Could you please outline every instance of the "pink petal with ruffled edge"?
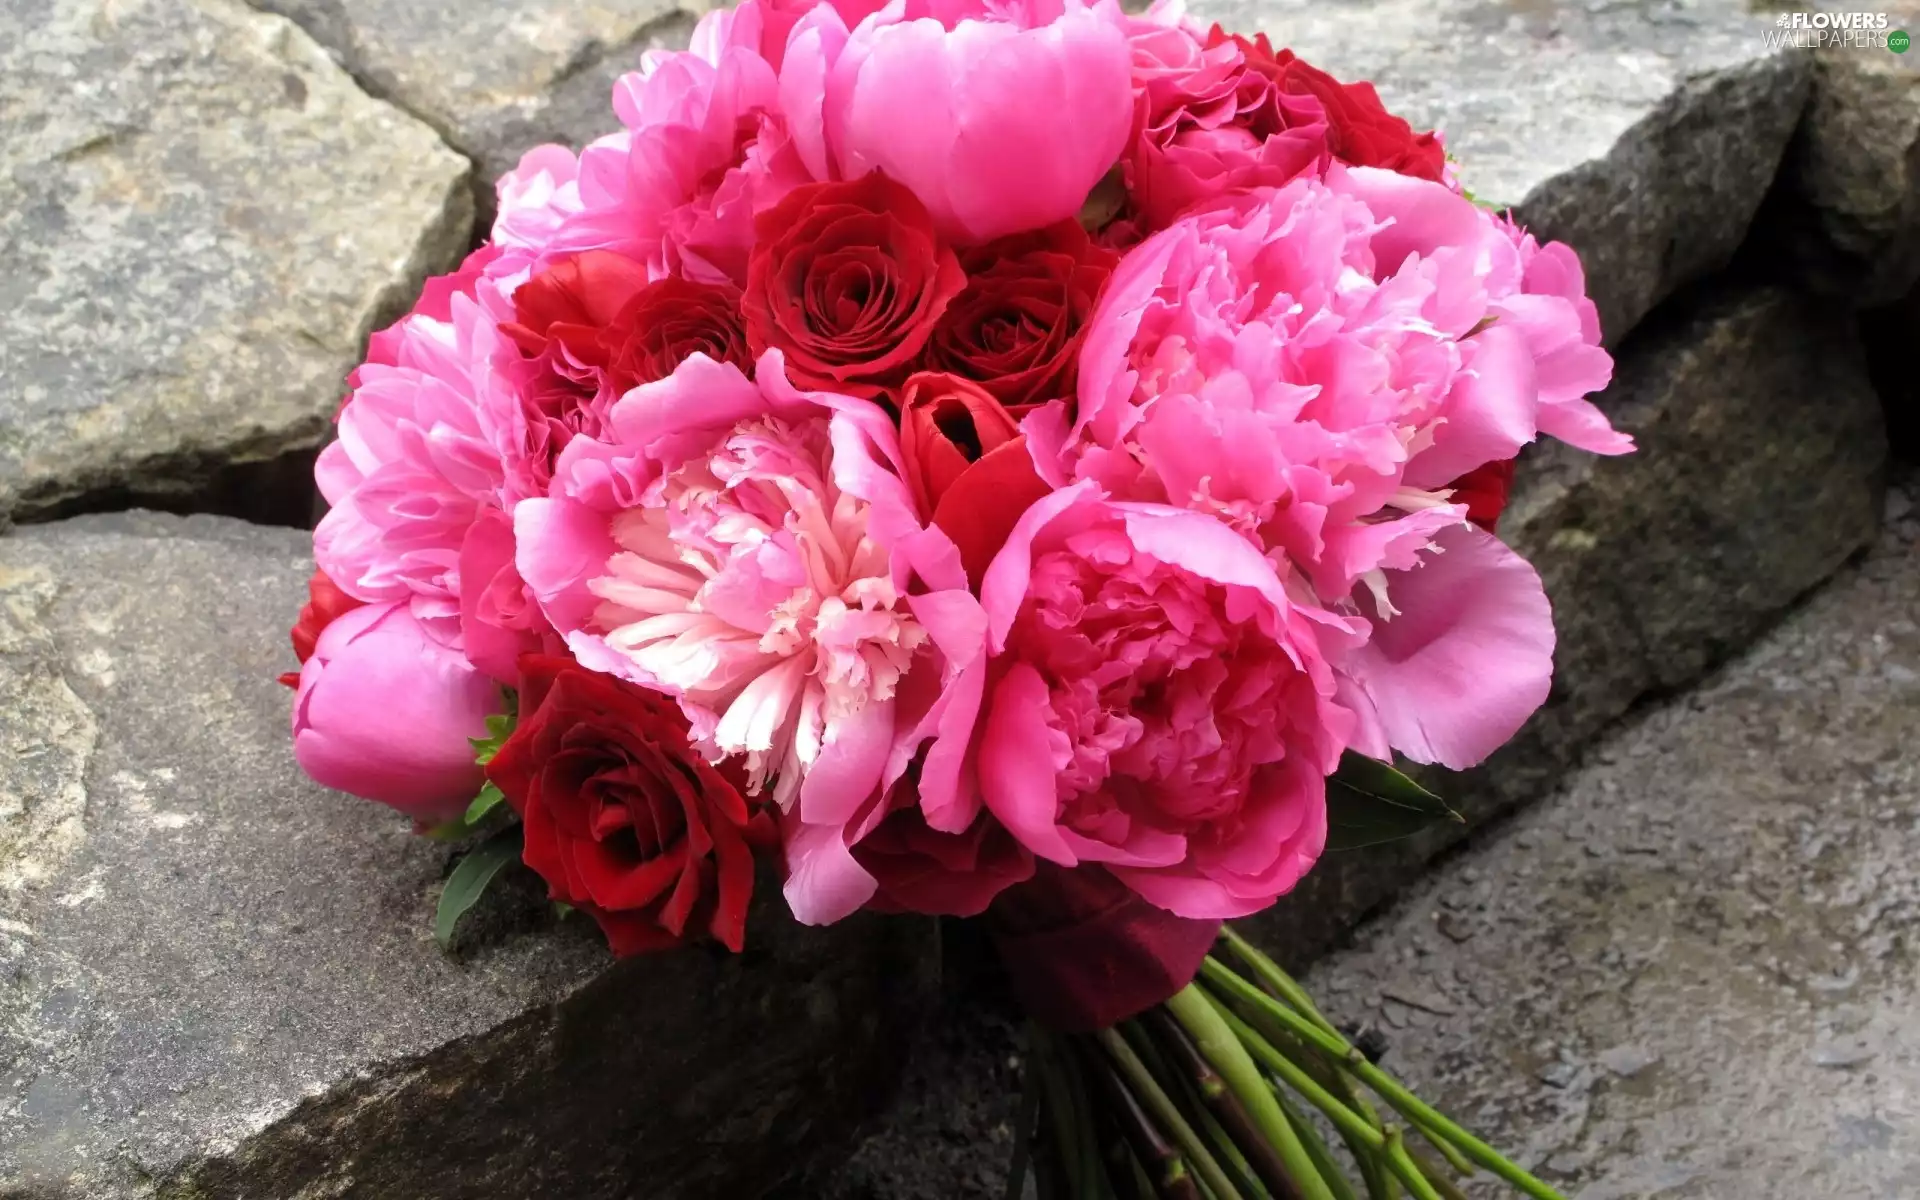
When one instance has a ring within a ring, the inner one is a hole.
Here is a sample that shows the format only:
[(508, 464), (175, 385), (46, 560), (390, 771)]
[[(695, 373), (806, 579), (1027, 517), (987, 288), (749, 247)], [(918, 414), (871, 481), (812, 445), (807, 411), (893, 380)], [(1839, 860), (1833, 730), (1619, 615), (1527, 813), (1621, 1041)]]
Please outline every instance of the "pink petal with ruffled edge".
[[(1361, 718), (1354, 747), (1376, 758), (1389, 758), (1389, 748), (1415, 761), (1460, 769), (1476, 765), (1511, 738), (1548, 697), (1555, 639), (1550, 605), (1534, 568), (1492, 536), (1474, 527), (1458, 526), (1436, 537), (1437, 553), (1426, 554), (1418, 568), (1388, 573), (1388, 598), (1402, 614), (1389, 620), (1375, 620), (1371, 638), (1336, 664), (1344, 680), (1339, 698)], [(1355, 596), (1371, 612), (1364, 590)]]

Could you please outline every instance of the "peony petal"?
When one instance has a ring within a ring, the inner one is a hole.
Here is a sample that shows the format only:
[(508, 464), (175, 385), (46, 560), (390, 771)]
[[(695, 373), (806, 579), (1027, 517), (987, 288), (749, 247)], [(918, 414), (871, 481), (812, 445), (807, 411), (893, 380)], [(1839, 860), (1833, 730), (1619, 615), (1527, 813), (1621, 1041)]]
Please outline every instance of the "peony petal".
[[(1490, 535), (1472, 526), (1457, 526), (1437, 536), (1438, 553), (1425, 556), (1420, 567), (1388, 574), (1388, 599), (1403, 615), (1375, 622), (1371, 638), (1337, 664), (1347, 683), (1340, 698), (1361, 715), (1362, 730), (1376, 729), (1391, 747), (1412, 760), (1463, 769), (1477, 764), (1512, 737), (1548, 696), (1555, 640), (1549, 603), (1533, 567)], [(1379, 749), (1370, 736), (1358, 745), (1372, 755)], [(1363, 591), (1355, 597), (1368, 607)]]
[(1054, 783), (1058, 768), (1048, 742), (1049, 695), (1046, 683), (1030, 665), (1016, 662), (993, 690), (979, 754), (979, 776), (987, 807), (1016, 838), (1035, 854), (1066, 866), (1077, 866), (1078, 859), (1068, 847), (1057, 824), (1058, 804)]

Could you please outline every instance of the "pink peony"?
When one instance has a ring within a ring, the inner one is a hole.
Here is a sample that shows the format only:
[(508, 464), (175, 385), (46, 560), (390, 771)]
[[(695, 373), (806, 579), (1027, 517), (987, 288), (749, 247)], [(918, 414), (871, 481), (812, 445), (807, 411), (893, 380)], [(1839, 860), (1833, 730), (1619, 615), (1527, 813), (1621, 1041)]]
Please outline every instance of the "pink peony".
[(1127, 141), (1131, 111), (1124, 18), (1112, 0), (1088, 6), (1077, 0), (1018, 0), (1005, 4), (896, 0), (841, 37), (817, 9), (790, 42), (782, 73), (783, 98), (801, 144), (808, 143), (812, 104), (823, 95), (822, 132), (826, 161), (814, 162), (815, 174), (829, 167), (848, 180), (878, 169), (911, 189), (926, 205), (944, 234), (961, 242), (982, 242), (1075, 217), (1094, 185), (1115, 165)]
[(501, 372), (518, 356), (474, 301), (460, 293), (450, 297), (449, 321), (416, 314), (395, 326), (391, 363), (368, 362), (358, 372), (356, 389), (339, 417), (339, 437), (319, 454), (315, 479), (331, 508), (315, 531), (315, 561), (345, 592), (369, 604), (404, 600), (442, 643), (459, 647), (459, 559), (468, 531), (488, 507), (500, 505), (506, 474), (499, 448), (501, 416), (518, 405)]
[(458, 653), (438, 642), (401, 602), (357, 608), (329, 623), (302, 669), (292, 719), (296, 759), (309, 776), (322, 785), (390, 805), (426, 825), (458, 817), (485, 780), (468, 739), (486, 736), (485, 718), (500, 709), (499, 691)]
[(581, 152), (578, 170), (578, 210), (565, 217), (544, 249), (548, 256), (594, 248), (614, 250), (645, 265), (653, 278), (676, 274), (701, 282), (744, 283), (747, 255), (754, 242), (753, 217), (810, 177), (794, 149), (778, 107), (779, 82), (774, 70), (756, 51), (729, 46), (712, 62), (690, 52), (664, 56), (648, 72), (629, 74), (616, 85), (614, 103), (627, 131), (597, 141)]
[(1353, 716), (1333, 701), (1335, 682), (1320, 654), (1313, 623), (1289, 598), (1272, 564), (1249, 542), (1210, 516), (1161, 505), (1111, 502), (1089, 483), (1044, 497), (1022, 516), (981, 584), (995, 677), (980, 738), (978, 768), (987, 805), (1012, 834), (1037, 856), (1059, 864), (1100, 863), (1151, 903), (1188, 918), (1225, 918), (1256, 912), (1293, 886), (1318, 857), (1326, 836), (1324, 781), (1345, 747)]
[(696, 353), (668, 378), (633, 389), (611, 409), (606, 444), (579, 439), (563, 454), (552, 498), (526, 500), (515, 510), (519, 571), (582, 664), (675, 694), (710, 754), (744, 756), (754, 791), (768, 788), (804, 831), (787, 894), (802, 920), (835, 920), (871, 896), (874, 880), (853, 864), (846, 847), (883, 817), (876, 800), (919, 758), (920, 804), (937, 829), (964, 830), (980, 807), (961, 761), (978, 699), (984, 625), (950, 541), (922, 528), (902, 476), (897, 436), (886, 413), (872, 402), (792, 389), (777, 351), (757, 362), (754, 378)]
[(1134, 133), (1124, 161), (1128, 191), (1137, 217), (1156, 230), (1197, 202), (1259, 186), (1276, 186), (1324, 165), (1329, 155), (1329, 128), (1321, 103), (1311, 95), (1282, 91), (1269, 76), (1251, 67), (1240, 46), (1230, 40), (1209, 45), (1181, 20), (1179, 7), (1161, 7), (1129, 23), (1136, 113)]
[(1382, 652), (1364, 678), (1347, 670), (1346, 650), (1331, 645), (1328, 653), (1349, 684), (1372, 694), (1397, 687), (1405, 661), (1382, 631), (1405, 612), (1429, 655), (1501, 657), (1502, 672), (1467, 673), (1443, 702), (1374, 705), (1382, 714), (1418, 712), (1426, 733), (1382, 717), (1386, 743), (1415, 758), (1466, 767), (1508, 738), (1544, 698), (1551, 669), (1552, 630), (1537, 578), (1525, 564), (1491, 541), (1446, 573), (1459, 593), (1449, 621), (1413, 613), (1397, 597), (1429, 592), (1412, 581), (1467, 515), (1441, 488), (1484, 463), (1510, 458), (1543, 427), (1597, 453), (1620, 453), (1632, 447), (1583, 396), (1605, 383), (1610, 365), (1565, 248), (1541, 248), (1442, 185), (1382, 171), (1334, 166), (1327, 176), (1216, 203), (1183, 219), (1129, 253), (1110, 281), (1082, 352), (1077, 413), (1056, 404), (1026, 424), (1043, 472), (1056, 481), (1090, 477), (1121, 493), (1213, 513), (1303, 573), (1326, 605), (1364, 619)]

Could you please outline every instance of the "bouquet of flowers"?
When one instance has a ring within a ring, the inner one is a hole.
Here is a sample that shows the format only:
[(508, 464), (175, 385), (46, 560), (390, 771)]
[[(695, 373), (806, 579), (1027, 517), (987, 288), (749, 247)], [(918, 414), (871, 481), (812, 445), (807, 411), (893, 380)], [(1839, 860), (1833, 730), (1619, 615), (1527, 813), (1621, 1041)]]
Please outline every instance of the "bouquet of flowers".
[(492, 237), (372, 341), (315, 475), (331, 508), (314, 533), (317, 573), (296, 630), (295, 755), (319, 783), (391, 805), (434, 834), (466, 843), (437, 915), (442, 938), (501, 868), (522, 863), (624, 955), (710, 938), (738, 951), (759, 863), (772, 863), (797, 921), (831, 923), (861, 908), (986, 918), (1037, 1028), (1021, 1157), (1058, 1196), (1331, 1197), (1456, 1196), (1451, 1173), (1485, 1167), (1536, 1197), (1554, 1193), (1414, 1098), (1355, 1050), (1271, 961), (1221, 927), (1285, 894), (1329, 847), (1362, 845), (1453, 815), (1391, 762), (1470, 766), (1506, 741), (1547, 696), (1555, 634), (1537, 574), (1492, 535), (1519, 449), (1543, 433), (1603, 455), (1632, 448), (1587, 400), (1612, 370), (1573, 251), (1537, 241), (1461, 189), (1439, 140), (1387, 112), (1369, 83), (1340, 83), (1283, 49), (1192, 23), (1174, 3), (1131, 16), (1108, 0), (747, 0), (701, 21), (688, 51), (652, 54), (612, 94), (621, 129), (579, 151), (541, 146), (502, 180)]

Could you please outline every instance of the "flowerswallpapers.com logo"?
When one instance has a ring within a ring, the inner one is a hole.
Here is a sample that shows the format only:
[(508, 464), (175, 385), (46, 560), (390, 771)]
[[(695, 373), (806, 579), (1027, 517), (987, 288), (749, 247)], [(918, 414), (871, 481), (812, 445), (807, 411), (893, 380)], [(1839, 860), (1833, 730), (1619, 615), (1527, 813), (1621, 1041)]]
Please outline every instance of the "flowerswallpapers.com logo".
[(1903, 30), (1893, 28), (1886, 13), (1794, 12), (1778, 14), (1774, 28), (1764, 32), (1769, 48), (1842, 48), (1875, 49), (1904, 54), (1910, 47), (1910, 36)]

